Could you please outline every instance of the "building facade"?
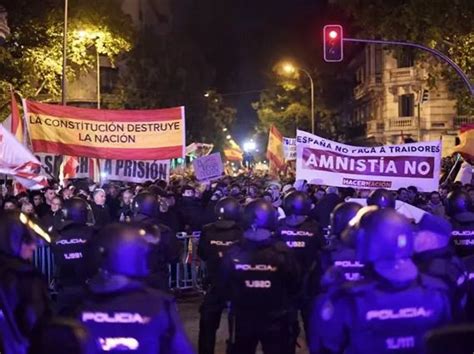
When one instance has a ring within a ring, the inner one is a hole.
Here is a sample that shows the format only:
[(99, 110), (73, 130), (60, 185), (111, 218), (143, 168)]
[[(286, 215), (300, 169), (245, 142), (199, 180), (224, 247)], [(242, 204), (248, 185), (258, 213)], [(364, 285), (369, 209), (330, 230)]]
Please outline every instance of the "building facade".
[(371, 144), (396, 144), (405, 141), (426, 141), (443, 139), (446, 147), (454, 144), (460, 125), (474, 121), (468, 117), (461, 117), (457, 115), (456, 102), (448, 90), (446, 82), (437, 79), (435, 87), (428, 87), (429, 73), (437, 68), (422, 62), (416, 62), (412, 51), (407, 50), (395, 53), (376, 45), (367, 45), (355, 54), (349, 64), (349, 72), (354, 76), (355, 80), (352, 97), (349, 104), (351, 113), (349, 129), (356, 134), (348, 138), (353, 141)]

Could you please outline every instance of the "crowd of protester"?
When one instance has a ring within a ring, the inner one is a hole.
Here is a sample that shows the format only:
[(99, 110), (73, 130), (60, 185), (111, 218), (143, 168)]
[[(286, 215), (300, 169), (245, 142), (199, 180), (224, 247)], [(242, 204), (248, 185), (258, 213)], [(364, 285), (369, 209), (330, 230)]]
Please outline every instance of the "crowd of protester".
[[(400, 351), (410, 353), (421, 353), (428, 349), (419, 340), (431, 330), (455, 323), (468, 323), (474, 319), (473, 300), (470, 296), (470, 271), (474, 266), (471, 256), (471, 233), (474, 241), (474, 186), (456, 182), (442, 184), (438, 191), (422, 192), (412, 185), (395, 191), (376, 191), (313, 185), (301, 180), (276, 180), (269, 176), (245, 175), (198, 183), (193, 177), (172, 176), (169, 182), (160, 180), (143, 183), (108, 182), (102, 185), (86, 180), (67, 181), (64, 187), (53, 181), (45, 190), (14, 193), (12, 184), (2, 185), (0, 218), (5, 225), (16, 224), (11, 215), (25, 215), (49, 234), (55, 247), (56, 262), (63, 273), (56, 275), (56, 289), (45, 289), (35, 299), (41, 298), (44, 304), (36, 306), (38, 321), (27, 329), (15, 327), (31, 344), (30, 353), (54, 352), (55, 348), (47, 346), (58, 341), (54, 333), (77, 338), (69, 344), (81, 342), (78, 332), (85, 329), (76, 322), (69, 322), (82, 300), (90, 298), (89, 309), (82, 313), (82, 322), (94, 322), (87, 330), (100, 332), (98, 324), (121, 322), (146, 324), (155, 316), (161, 326), (148, 328), (152, 332), (133, 333), (128, 337), (99, 336), (100, 350), (77, 344), (83, 349), (76, 353), (91, 353), (123, 348), (141, 353), (156, 352), (150, 349), (164, 344), (146, 342), (152, 338), (167, 338), (167, 349), (158, 352), (193, 352), (178, 318), (168, 286), (168, 264), (178, 261), (181, 250), (176, 241), (176, 234), (202, 232), (198, 253), (207, 266), (207, 277), (203, 283), (206, 293), (200, 312), (199, 354), (213, 354), (220, 317), (229, 302), (229, 353), (254, 353), (259, 341), (265, 354), (293, 354), (300, 340), (306, 340), (310, 353), (359, 353)], [(417, 225), (395, 210), (396, 203), (406, 203), (427, 213)], [(100, 266), (82, 251), (81, 244), (93, 244), (96, 238), (102, 258)], [(67, 266), (57, 259), (81, 258), (83, 269)], [(0, 264), (13, 255), (11, 249), (0, 242)], [(161, 321), (173, 324), (173, 335), (156, 336), (163, 327)], [(368, 308), (376, 304), (379, 310), (369, 311), (363, 319), (352, 307)], [(433, 353), (443, 347), (444, 331), (429, 349)], [(0, 238), (12, 237), (12, 229), (0, 226)], [(29, 261), (32, 251), (22, 249), (15, 256)], [(11, 345), (2, 344), (6, 353), (26, 353), (26, 349), (11, 350)], [(369, 206), (365, 208), (349, 200), (364, 200)], [(148, 235), (144, 244), (136, 240), (141, 233)], [(165, 307), (170, 320), (159, 319)], [(161, 293), (141, 293), (146, 289), (160, 289)], [(302, 316), (303, 326), (298, 325), (298, 311)], [(51, 290), (58, 296), (51, 303)], [(147, 303), (160, 303), (145, 310)], [(109, 316), (110, 308), (120, 312)], [(0, 288), (5, 286), (0, 272)], [(41, 317), (49, 318), (45, 327)], [(384, 327), (386, 320), (396, 323)], [(463, 328), (460, 333), (469, 332), (470, 327)], [(0, 304), (5, 304), (0, 290)], [(11, 334), (5, 331), (3, 341)], [(52, 312), (63, 317), (51, 317)], [(67, 251), (57, 250), (66, 245)], [(147, 310), (150, 317), (142, 317)]]

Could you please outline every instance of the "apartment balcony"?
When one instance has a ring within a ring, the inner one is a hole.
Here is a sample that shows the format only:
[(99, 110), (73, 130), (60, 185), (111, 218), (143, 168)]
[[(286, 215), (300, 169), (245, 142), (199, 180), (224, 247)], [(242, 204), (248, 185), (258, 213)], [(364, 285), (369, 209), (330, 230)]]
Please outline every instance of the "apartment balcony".
[(454, 128), (457, 129), (461, 127), (463, 125), (470, 124), (474, 124), (474, 116), (456, 116), (458, 117), (454, 117)]
[(390, 118), (388, 121), (388, 129), (391, 130), (415, 129), (417, 128), (417, 119), (414, 117), (398, 117), (396, 118)]
[(416, 69), (413, 67), (409, 67), (405, 68), (397, 68), (389, 70), (389, 79), (390, 83), (394, 84), (399, 83), (409, 83), (414, 81), (418, 79)]

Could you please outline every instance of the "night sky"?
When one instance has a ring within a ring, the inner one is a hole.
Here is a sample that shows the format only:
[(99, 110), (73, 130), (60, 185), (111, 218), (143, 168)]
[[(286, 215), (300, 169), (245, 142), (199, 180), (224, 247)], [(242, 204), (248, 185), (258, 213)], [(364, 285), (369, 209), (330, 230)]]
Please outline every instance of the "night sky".
[(308, 67), (313, 67), (321, 63), (321, 26), (328, 21), (326, 0), (200, 0), (180, 4), (192, 10), (188, 19), (196, 40), (203, 46), (208, 60), (216, 69), (214, 87), (219, 93), (223, 93), (228, 104), (238, 109), (236, 122), (232, 131), (239, 141), (243, 141), (257, 121), (256, 113), (251, 106), (252, 102), (258, 101), (259, 93), (237, 94), (240, 92), (258, 90), (265, 88), (267, 76), (272, 74), (271, 68), (285, 57)]

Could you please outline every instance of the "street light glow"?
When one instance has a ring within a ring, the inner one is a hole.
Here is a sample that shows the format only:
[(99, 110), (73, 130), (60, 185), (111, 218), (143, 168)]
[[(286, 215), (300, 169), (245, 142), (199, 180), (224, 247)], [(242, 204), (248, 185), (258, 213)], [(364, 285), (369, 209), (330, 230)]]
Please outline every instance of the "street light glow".
[(336, 39), (338, 37), (338, 33), (334, 30), (333, 30), (329, 32), (329, 37), (332, 39)]
[(254, 151), (256, 149), (256, 145), (254, 141), (248, 141), (244, 143), (243, 148), (244, 146), (244, 151), (249, 152)]
[(210, 93), (209, 95), (209, 92), (206, 92), (204, 95), (204, 97), (209, 97)]
[(78, 31), (77, 33), (79, 37), (79, 38), (83, 39), (86, 38), (87, 34), (87, 32), (83, 30)]
[(226, 139), (230, 140), (231, 139), (231, 135), (227, 135), (226, 138)]
[(296, 69), (295, 68), (291, 63), (286, 63), (284, 64), (283, 65), (283, 69), (285, 73), (290, 74), (294, 73)]

